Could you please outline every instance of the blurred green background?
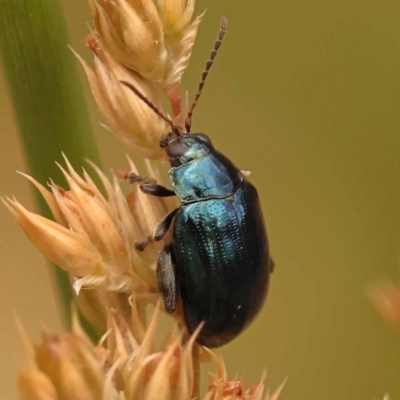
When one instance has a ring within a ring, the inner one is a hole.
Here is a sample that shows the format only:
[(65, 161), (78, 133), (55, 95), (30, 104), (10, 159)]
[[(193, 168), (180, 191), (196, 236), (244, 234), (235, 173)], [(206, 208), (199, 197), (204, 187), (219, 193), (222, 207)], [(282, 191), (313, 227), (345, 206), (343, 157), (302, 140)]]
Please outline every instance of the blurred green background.
[[(377, 314), (367, 299), (366, 287), (385, 278), (399, 279), (400, 219), (400, 3), (394, 0), (374, 1), (337, 0), (333, 2), (306, 0), (266, 1), (198, 0), (198, 10), (209, 9), (201, 26), (190, 69), (185, 76), (186, 87), (193, 94), (217, 33), (221, 16), (226, 15), (230, 21), (229, 30), (194, 117), (193, 130), (209, 133), (217, 147), (243, 169), (252, 171), (251, 180), (258, 188), (268, 226), (272, 252), (277, 266), (272, 278), (268, 301), (260, 316), (244, 334), (221, 350), (231, 376), (244, 372), (247, 382), (257, 382), (263, 370), (267, 367), (269, 386), (275, 387), (288, 375), (289, 379), (282, 399), (381, 399), (386, 391), (395, 399), (400, 397), (400, 337)], [(16, 310), (33, 337), (37, 339), (41, 321), (54, 331), (61, 326), (46, 264), (2, 206), (0, 210), (0, 249), (2, 256), (0, 275), (0, 342), (2, 346), (0, 385), (3, 399), (16, 399), (15, 372), (24, 359), (11, 313)], [(0, 81), (1, 124), (0, 149), (1, 193), (16, 196), (30, 207), (34, 207), (29, 185), (14, 173), (15, 169), (26, 170), (4, 77)], [(91, 56), (83, 44), (91, 17), (85, 0), (64, 0), (72, 46), (90, 62)], [(91, 113), (105, 169), (124, 166), (125, 148), (98, 125), (101, 119), (87, 90)]]

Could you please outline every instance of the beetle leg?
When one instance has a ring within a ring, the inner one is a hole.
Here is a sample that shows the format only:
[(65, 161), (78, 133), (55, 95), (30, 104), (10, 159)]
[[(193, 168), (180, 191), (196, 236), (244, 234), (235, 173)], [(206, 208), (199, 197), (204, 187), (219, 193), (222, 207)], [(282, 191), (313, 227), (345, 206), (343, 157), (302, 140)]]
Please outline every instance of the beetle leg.
[(177, 208), (165, 216), (157, 225), (153, 233), (153, 239), (154, 241), (158, 241), (162, 239), (167, 232), (171, 225), (173, 219), (178, 210), (178, 208)]
[(177, 289), (174, 260), (173, 259), (173, 250), (172, 245), (168, 245), (163, 248), (159, 254), (157, 261), (157, 270), (156, 270), (158, 286), (164, 301), (164, 307), (168, 313), (172, 313), (176, 311)]
[(152, 179), (146, 177), (142, 177), (131, 171), (127, 175), (126, 177), (129, 183), (133, 183), (140, 182), (140, 188), (143, 193), (159, 197), (170, 197), (176, 195), (174, 191), (156, 183), (156, 181)]
[(141, 241), (135, 242), (135, 246), (137, 250), (142, 251), (146, 248), (148, 244), (154, 241), (160, 241), (164, 236), (167, 232), (171, 225), (173, 219), (175, 215), (179, 208), (177, 208), (165, 216), (156, 226), (152, 234), (145, 239)]
[(147, 184), (143, 183), (140, 185), (140, 189), (141, 189), (143, 193), (154, 196), (161, 197), (169, 197), (174, 196), (176, 195), (174, 191), (165, 187), (161, 185), (155, 184)]

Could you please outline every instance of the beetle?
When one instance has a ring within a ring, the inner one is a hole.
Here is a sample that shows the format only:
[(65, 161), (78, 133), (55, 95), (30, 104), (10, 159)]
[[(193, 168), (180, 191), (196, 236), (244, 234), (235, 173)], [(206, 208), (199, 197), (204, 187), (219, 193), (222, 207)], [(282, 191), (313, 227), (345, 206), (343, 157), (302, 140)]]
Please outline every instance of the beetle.
[(178, 300), (182, 304), (184, 320), (189, 333), (193, 333), (199, 325), (203, 323), (196, 342), (209, 347), (219, 347), (231, 341), (250, 324), (264, 302), (268, 289), (269, 277), (274, 265), (270, 257), (267, 236), (257, 191), (242, 172), (226, 157), (214, 148), (208, 136), (198, 133), (190, 133), (192, 114), (199, 98), (209, 71), (226, 31), (227, 20), (223, 17), (218, 38), (202, 76), (199, 88), (185, 123), (186, 133), (182, 131), (129, 82), (122, 82), (138, 95), (147, 105), (171, 126), (171, 132), (161, 138), (160, 144), (165, 150), (171, 167), (168, 173), (173, 190), (130, 172), (128, 177), (131, 182), (140, 182), (140, 188), (146, 194), (163, 197), (177, 196), (181, 203), (179, 207), (164, 217), (148, 238), (136, 243), (136, 248), (141, 251), (151, 242), (161, 240), (173, 224), (173, 242), (165, 246), (158, 255), (156, 275), (158, 286), (167, 312), (174, 313), (177, 309)]

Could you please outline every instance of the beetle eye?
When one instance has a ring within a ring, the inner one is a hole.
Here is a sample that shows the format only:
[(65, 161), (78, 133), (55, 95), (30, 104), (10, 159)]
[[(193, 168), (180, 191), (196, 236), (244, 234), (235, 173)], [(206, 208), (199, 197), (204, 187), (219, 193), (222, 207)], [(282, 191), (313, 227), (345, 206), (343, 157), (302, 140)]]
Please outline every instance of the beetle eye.
[(175, 141), (171, 143), (170, 143), (166, 149), (168, 157), (175, 158), (180, 157), (185, 154), (188, 149), (188, 147), (180, 141)]

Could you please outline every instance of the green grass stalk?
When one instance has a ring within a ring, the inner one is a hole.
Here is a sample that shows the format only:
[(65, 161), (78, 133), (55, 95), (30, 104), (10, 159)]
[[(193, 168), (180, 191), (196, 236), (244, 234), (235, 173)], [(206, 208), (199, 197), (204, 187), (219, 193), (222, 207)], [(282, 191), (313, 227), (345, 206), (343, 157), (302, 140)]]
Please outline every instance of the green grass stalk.
[[(35, 178), (44, 183), (51, 177), (59, 182), (63, 180), (53, 160), (61, 160), (61, 152), (65, 153), (73, 165), (79, 168), (87, 157), (99, 165), (99, 158), (77, 70), (76, 61), (68, 47), (69, 40), (61, 2), (57, 0), (0, 0), (0, 41), (3, 66), (7, 78), (22, 141), (30, 171)], [(54, 272), (59, 286), (62, 307), (68, 321), (71, 314), (70, 309), (72, 298), (71, 286), (67, 274), (55, 267)], [(42, 214), (50, 218), (50, 212), (39, 194), (37, 200)]]

